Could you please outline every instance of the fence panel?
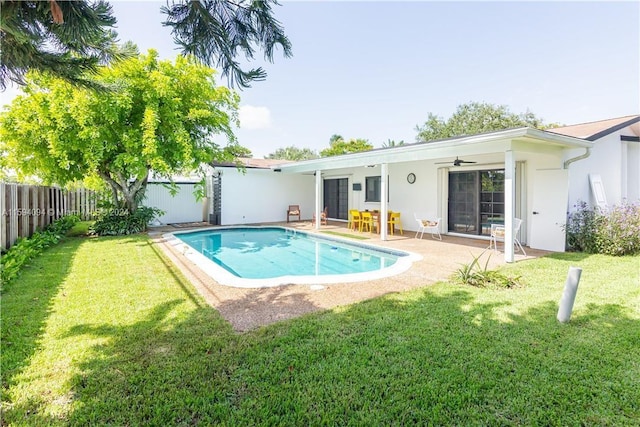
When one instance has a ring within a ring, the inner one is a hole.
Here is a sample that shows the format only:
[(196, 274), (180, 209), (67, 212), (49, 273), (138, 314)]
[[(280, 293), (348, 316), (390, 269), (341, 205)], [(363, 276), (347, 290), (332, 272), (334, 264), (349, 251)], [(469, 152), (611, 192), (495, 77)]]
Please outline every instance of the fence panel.
[(95, 216), (98, 196), (95, 192), (82, 188), (74, 190), (65, 190), (55, 187), (6, 183), (0, 182), (0, 249), (5, 250), (9, 249), (19, 237), (30, 237), (34, 232), (45, 228), (54, 221), (68, 214), (78, 215), (82, 220), (92, 220)]

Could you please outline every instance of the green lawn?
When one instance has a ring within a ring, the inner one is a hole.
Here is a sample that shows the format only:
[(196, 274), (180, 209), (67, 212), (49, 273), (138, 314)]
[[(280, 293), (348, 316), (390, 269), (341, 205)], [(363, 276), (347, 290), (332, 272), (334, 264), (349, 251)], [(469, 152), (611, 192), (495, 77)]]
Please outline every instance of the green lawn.
[[(631, 426), (640, 424), (640, 257), (614, 257), (565, 254), (508, 266), (524, 277), (527, 286), (510, 290), (489, 290), (444, 283), (307, 316), (237, 335), (215, 310), (211, 309), (145, 236), (118, 238), (70, 238), (40, 255), (2, 294), (2, 425), (340, 425), (586, 425)], [(555, 318), (567, 271), (572, 264), (584, 268), (571, 323), (559, 324)]]

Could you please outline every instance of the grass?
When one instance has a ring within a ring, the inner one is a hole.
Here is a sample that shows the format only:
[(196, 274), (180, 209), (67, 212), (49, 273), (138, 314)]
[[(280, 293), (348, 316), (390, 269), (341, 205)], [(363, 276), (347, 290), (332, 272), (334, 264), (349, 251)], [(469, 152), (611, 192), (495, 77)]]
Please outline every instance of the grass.
[(348, 238), (359, 240), (366, 240), (370, 239), (369, 237), (361, 235), (354, 235), (352, 234), (333, 231), (321, 231), (321, 233), (323, 233)]
[[(5, 425), (401, 425), (640, 425), (640, 308), (639, 257), (614, 257), (562, 254), (509, 266), (510, 273), (522, 275), (528, 286), (510, 290), (491, 290), (441, 283), (287, 321), (242, 334), (235, 334), (227, 323), (194, 292), (191, 286), (143, 235), (123, 238), (69, 239), (40, 255), (2, 295), (2, 418)], [(567, 270), (572, 264), (584, 268), (571, 322), (561, 325), (555, 318)]]
[(67, 232), (67, 236), (72, 237), (78, 237), (90, 235), (89, 228), (95, 221), (80, 221), (73, 226), (72, 229)]

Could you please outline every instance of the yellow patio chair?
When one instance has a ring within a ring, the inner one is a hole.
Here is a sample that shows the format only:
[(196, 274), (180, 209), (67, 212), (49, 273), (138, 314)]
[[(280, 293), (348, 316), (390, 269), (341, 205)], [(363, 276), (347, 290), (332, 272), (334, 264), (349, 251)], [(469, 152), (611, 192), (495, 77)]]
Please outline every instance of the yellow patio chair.
[(361, 212), (361, 231), (368, 231), (371, 233), (373, 232), (375, 225), (375, 224), (372, 213), (367, 211), (363, 212)]
[(393, 235), (394, 233), (395, 226), (397, 225), (400, 231), (401, 235), (403, 235), (403, 232), (401, 220), (401, 216), (400, 212), (395, 212), (391, 211), (390, 210), (389, 215), (388, 225), (390, 229), (390, 234)]
[(362, 223), (362, 218), (359, 210), (353, 209), (349, 211), (349, 218), (348, 223), (347, 225), (350, 230), (356, 231), (361, 231)]

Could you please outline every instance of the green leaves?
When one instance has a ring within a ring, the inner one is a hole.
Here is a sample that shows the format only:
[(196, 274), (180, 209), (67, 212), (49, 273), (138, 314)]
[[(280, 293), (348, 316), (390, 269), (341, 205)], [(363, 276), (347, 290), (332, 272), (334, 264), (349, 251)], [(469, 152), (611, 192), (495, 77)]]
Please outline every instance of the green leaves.
[(244, 71), (235, 59), (241, 53), (247, 59), (253, 59), (256, 48), (263, 50), (265, 59), (272, 62), (275, 47), (281, 47), (284, 57), (290, 57), (292, 53), (290, 40), (285, 36), (283, 26), (272, 15), (272, 5), (278, 4), (275, 0), (253, 1), (229, 1), (206, 0), (202, 1), (175, 1), (160, 10), (168, 16), (163, 25), (171, 27), (174, 40), (182, 49), (183, 54), (193, 55), (204, 63), (222, 69), (222, 75), (227, 77), (231, 84), (243, 88), (249, 87), (253, 80), (265, 80), (266, 72), (260, 67)]
[(30, 238), (24, 239), (19, 239), (2, 257), (2, 267), (0, 270), (0, 284), (5, 285), (9, 283), (18, 276), (22, 268), (32, 259), (38, 255), (45, 249), (58, 243), (64, 237), (65, 233), (73, 227), (79, 220), (78, 216), (69, 215), (59, 219), (53, 223), (45, 230), (34, 233)]
[(108, 91), (96, 92), (75, 87), (62, 80), (35, 74), (29, 75), (26, 96), (16, 98), (8, 111), (0, 115), (0, 154), (5, 167), (16, 170), (23, 177), (35, 174), (47, 183), (65, 184), (91, 176), (101, 176), (110, 187), (122, 196), (130, 212), (135, 212), (137, 192), (143, 191), (150, 171), (165, 177), (198, 169), (202, 163), (211, 162), (215, 159), (233, 160), (234, 150), (225, 150), (225, 146), (237, 146), (231, 127), (237, 122), (239, 96), (225, 87), (215, 87), (214, 70), (199, 64), (192, 58), (178, 57), (175, 62), (158, 60), (157, 52), (151, 50), (148, 54), (122, 61), (110, 67), (101, 68), (95, 80), (99, 84), (113, 89)]
[[(32, 70), (49, 73), (72, 83), (88, 86), (95, 86), (91, 80), (87, 78), (87, 73), (95, 73), (100, 64), (108, 63), (111, 59), (124, 57), (128, 54), (116, 46), (116, 34), (109, 29), (117, 22), (112, 15), (111, 6), (104, 1), (91, 2), (83, 1), (3, 1), (0, 10), (1, 15), (0, 26), (2, 37), (2, 67), (0, 67), (0, 89), (4, 89), (10, 80), (23, 85), (27, 71)], [(62, 15), (63, 23), (56, 23), (52, 18), (52, 11)]]
[(279, 148), (274, 152), (269, 154), (266, 158), (271, 159), (287, 160), (296, 161), (308, 160), (318, 158), (318, 154), (314, 151), (308, 148), (300, 148), (293, 146), (283, 148)]
[(459, 105), (455, 113), (447, 121), (429, 112), (427, 119), (423, 125), (416, 126), (417, 135), (415, 139), (419, 142), (437, 140), (466, 135), (472, 135), (486, 132), (503, 130), (512, 128), (527, 127), (542, 129), (546, 127), (541, 120), (529, 111), (522, 114), (515, 114), (510, 112), (507, 106), (475, 102)]
[(326, 157), (340, 155), (371, 150), (375, 147), (366, 140), (364, 139), (352, 139), (345, 141), (340, 135), (333, 135), (330, 140), (330, 147), (320, 151), (320, 157)]

